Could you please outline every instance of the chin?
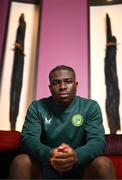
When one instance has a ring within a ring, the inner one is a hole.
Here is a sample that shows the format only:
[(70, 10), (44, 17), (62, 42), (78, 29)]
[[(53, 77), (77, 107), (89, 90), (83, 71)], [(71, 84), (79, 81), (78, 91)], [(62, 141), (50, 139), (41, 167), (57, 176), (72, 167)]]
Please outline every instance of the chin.
[(71, 103), (72, 100), (71, 99), (63, 98), (59, 100), (59, 103), (63, 105), (67, 105)]

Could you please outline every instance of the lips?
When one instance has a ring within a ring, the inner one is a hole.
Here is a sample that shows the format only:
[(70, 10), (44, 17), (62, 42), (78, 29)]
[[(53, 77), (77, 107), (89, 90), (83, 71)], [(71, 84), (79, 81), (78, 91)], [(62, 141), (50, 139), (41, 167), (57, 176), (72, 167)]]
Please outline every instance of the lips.
[(58, 95), (61, 97), (68, 97), (69, 95), (69, 93), (59, 93)]

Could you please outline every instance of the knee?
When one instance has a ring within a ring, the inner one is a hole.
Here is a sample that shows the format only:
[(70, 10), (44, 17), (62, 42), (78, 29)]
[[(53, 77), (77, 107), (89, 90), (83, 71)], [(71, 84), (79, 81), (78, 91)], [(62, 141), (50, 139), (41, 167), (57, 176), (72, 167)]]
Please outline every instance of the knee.
[(88, 172), (88, 176), (94, 179), (94, 178), (99, 179), (116, 179), (116, 174), (114, 166), (111, 160), (108, 158), (104, 156), (100, 156), (102, 157), (98, 157), (92, 161), (92, 162), (88, 168), (86, 172)]
[(19, 154), (21, 155), (17, 155), (14, 159), (11, 166), (24, 168), (25, 167), (31, 166), (32, 163), (30, 158), (29, 155), (25, 154)]
[(111, 171), (115, 171), (115, 170), (114, 166), (112, 162), (108, 157), (102, 156), (101, 157), (97, 157), (92, 163), (92, 166), (98, 168), (96, 169), (101, 169), (102, 170), (103, 169)]

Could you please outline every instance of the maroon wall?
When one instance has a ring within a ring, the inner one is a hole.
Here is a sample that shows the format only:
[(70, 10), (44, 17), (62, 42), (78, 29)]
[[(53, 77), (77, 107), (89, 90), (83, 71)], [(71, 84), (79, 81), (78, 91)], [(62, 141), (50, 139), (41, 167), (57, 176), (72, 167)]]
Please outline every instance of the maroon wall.
[(2, 53), (4, 41), (5, 32), (6, 26), (7, 14), (8, 12), (9, 0), (1, 0), (0, 3), (0, 63), (2, 60)]

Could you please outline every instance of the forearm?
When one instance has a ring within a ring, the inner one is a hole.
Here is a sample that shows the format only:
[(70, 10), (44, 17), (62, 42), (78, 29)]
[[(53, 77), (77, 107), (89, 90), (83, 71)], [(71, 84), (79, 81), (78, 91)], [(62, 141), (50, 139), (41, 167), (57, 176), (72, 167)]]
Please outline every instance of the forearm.
[(106, 146), (104, 141), (98, 141), (100, 140), (92, 141), (91, 139), (91, 142), (89, 142), (83, 146), (76, 148), (75, 150), (77, 154), (79, 160), (79, 164), (81, 165), (85, 165), (87, 164), (93, 160), (97, 157), (103, 155), (105, 152), (105, 146)]
[(79, 147), (78, 146), (75, 150), (78, 156), (79, 162), (82, 166), (83, 165), (87, 164), (93, 160), (98, 156), (100, 156), (104, 154), (105, 150), (106, 143), (105, 142), (105, 131), (104, 131), (102, 115), (100, 107), (95, 101), (92, 101), (92, 105), (89, 110), (89, 114), (88, 112), (87, 117), (85, 125), (85, 130), (84, 137), (85, 141), (84, 142), (85, 144), (83, 146)]
[(50, 155), (51, 147), (48, 146), (44, 144), (39, 141), (39, 138), (28, 136), (30, 137), (23, 137), (22, 140), (21, 146), (23, 151), (28, 153), (31, 157), (38, 161), (42, 164), (45, 165), (43, 164), (48, 164), (48, 160)]
[(30, 106), (28, 110), (22, 130), (21, 135), (22, 142), (21, 144), (22, 150), (29, 154), (30, 154), (31, 157), (39, 161), (43, 164), (47, 164), (48, 162), (49, 155), (50, 153), (51, 147), (48, 146), (41, 141), (42, 132), (41, 115), (38, 110), (37, 103), (35, 102), (33, 102)]

